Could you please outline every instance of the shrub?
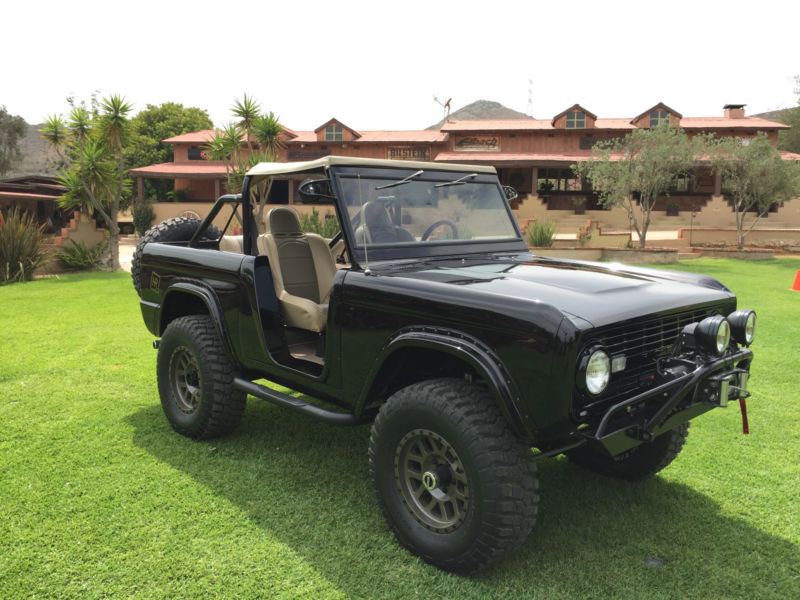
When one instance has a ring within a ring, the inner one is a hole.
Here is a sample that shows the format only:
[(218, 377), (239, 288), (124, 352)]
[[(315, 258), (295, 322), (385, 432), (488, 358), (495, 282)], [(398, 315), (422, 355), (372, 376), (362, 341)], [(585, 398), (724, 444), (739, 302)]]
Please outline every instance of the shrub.
[(107, 243), (103, 242), (90, 246), (82, 242), (68, 239), (69, 245), (65, 245), (58, 251), (57, 256), (59, 260), (65, 268), (76, 270), (87, 270), (97, 268), (106, 251)]
[(167, 192), (166, 196), (169, 201), (176, 202), (188, 202), (188, 190), (181, 188)]
[(300, 222), (302, 231), (309, 233), (314, 233), (329, 239), (333, 237), (339, 230), (339, 225), (336, 217), (327, 217), (321, 218), (319, 211), (316, 207), (312, 207), (312, 214), (300, 214)]
[(33, 216), (14, 207), (9, 213), (5, 221), (0, 217), (0, 284), (31, 280), (35, 270), (42, 265), (46, 257), (43, 248), (44, 238), (43, 227), (38, 224)]
[(548, 247), (552, 246), (556, 230), (556, 226), (554, 222), (550, 221), (534, 221), (528, 230), (528, 240), (531, 246), (536, 247)]
[(146, 201), (134, 207), (133, 212), (133, 222), (136, 233), (141, 236), (150, 228), (155, 218), (155, 214), (152, 207), (152, 202)]

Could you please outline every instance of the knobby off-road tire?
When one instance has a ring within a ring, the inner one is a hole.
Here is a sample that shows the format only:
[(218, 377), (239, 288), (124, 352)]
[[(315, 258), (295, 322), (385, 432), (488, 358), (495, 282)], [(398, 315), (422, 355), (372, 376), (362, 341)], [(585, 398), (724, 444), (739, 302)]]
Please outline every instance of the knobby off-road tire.
[[(379, 505), (389, 525), (402, 545), (428, 562), (447, 571), (468, 573), (496, 562), (524, 542), (535, 524), (539, 497), (537, 471), (530, 447), (516, 437), (486, 390), (458, 379), (437, 379), (411, 385), (392, 395), (381, 409), (372, 427), (369, 449), (370, 472)], [(429, 488), (424, 482), (426, 472), (428, 479)]]
[[(141, 258), (144, 247), (150, 242), (188, 242), (192, 237), (201, 223), (198, 219), (190, 217), (175, 217), (164, 221), (148, 230), (140, 239), (133, 254), (131, 264), (131, 276), (137, 294), (141, 295), (142, 284), (141, 277)], [(220, 235), (219, 229), (212, 225), (203, 234), (202, 239), (218, 239)]]
[(653, 475), (664, 469), (676, 458), (681, 451), (688, 435), (689, 423), (687, 422), (670, 431), (663, 433), (651, 442), (644, 443), (616, 457), (611, 457), (592, 450), (585, 446), (578, 448), (567, 453), (567, 457), (572, 463), (595, 472), (608, 476), (631, 481), (637, 481)]
[(157, 365), (158, 386), (163, 410), (168, 421), (176, 431), (188, 437), (198, 439), (208, 439), (224, 435), (234, 430), (240, 422), (246, 403), (246, 394), (233, 389), (234, 367), (216, 330), (210, 317), (203, 315), (193, 315), (176, 319), (169, 324), (162, 337), (158, 352)]

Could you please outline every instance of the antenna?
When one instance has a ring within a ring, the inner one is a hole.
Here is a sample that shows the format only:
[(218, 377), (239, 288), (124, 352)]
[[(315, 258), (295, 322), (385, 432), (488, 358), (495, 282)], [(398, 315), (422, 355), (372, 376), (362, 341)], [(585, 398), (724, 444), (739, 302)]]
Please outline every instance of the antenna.
[(528, 88), (527, 107), (526, 111), (529, 117), (533, 117), (533, 81), (530, 77), (528, 80)]
[(435, 95), (433, 98), (436, 103), (443, 107), (443, 121), (446, 122), (450, 116), (451, 106), (452, 97), (447, 99), (445, 102), (440, 101)]
[(371, 276), (371, 271), (369, 267), (368, 254), (368, 243), (369, 233), (365, 215), (361, 181), (360, 173), (357, 173), (357, 177), (359, 194), (359, 204), (361, 208), (361, 226), (364, 232), (364, 241), (365, 267), (364, 272), (365, 276)]

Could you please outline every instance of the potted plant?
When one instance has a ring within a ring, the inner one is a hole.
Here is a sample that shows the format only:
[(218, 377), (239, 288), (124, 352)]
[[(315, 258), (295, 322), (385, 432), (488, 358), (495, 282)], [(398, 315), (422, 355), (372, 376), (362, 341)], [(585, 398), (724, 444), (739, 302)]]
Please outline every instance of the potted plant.
[(543, 180), (538, 183), (538, 191), (540, 196), (545, 195), (553, 190), (554, 186), (552, 181), (547, 180)]
[(666, 216), (679, 216), (680, 209), (679, 205), (676, 201), (672, 200), (667, 204), (666, 211)]
[(577, 196), (572, 198), (572, 202), (574, 209), (574, 214), (581, 215), (585, 214), (586, 204), (586, 198), (582, 196)]

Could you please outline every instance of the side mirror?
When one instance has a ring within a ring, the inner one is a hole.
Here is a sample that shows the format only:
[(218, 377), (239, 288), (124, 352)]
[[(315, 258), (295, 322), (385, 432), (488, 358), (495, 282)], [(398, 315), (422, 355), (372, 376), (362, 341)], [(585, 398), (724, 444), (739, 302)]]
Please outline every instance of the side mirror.
[(517, 191), (514, 187), (510, 186), (503, 186), (503, 190), (506, 198), (509, 202), (519, 197), (519, 195)]
[(311, 202), (320, 198), (329, 199), (334, 199), (334, 197), (329, 179), (320, 179), (318, 180), (307, 180), (302, 182), (298, 188), (298, 191), (301, 201), (306, 202)]

